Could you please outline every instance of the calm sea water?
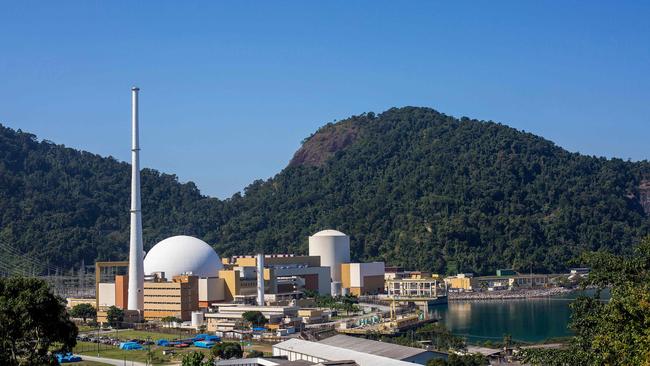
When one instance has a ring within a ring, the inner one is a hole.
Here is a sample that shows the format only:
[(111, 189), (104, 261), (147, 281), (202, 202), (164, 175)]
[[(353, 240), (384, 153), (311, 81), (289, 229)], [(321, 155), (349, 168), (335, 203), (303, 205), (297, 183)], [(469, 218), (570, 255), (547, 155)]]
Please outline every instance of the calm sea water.
[(567, 328), (570, 315), (569, 303), (576, 297), (575, 293), (567, 296), (536, 299), (472, 301), (465, 301), (451, 302), (445, 306), (432, 306), (429, 310), (431, 314), (440, 317), (443, 324), (454, 334), (465, 337), (472, 342), (491, 340), (500, 342), (505, 334), (510, 334), (514, 340), (525, 342), (538, 342), (549, 338), (570, 336), (571, 332)]

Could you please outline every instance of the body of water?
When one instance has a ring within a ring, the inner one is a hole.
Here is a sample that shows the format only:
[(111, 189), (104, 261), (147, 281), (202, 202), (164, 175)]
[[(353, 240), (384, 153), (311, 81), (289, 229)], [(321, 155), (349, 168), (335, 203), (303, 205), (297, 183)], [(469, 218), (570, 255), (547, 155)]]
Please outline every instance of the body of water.
[(569, 304), (575, 298), (577, 294), (569, 294), (568, 296), (530, 299), (473, 301), (454, 301), (445, 306), (432, 306), (429, 310), (431, 314), (440, 317), (442, 322), (452, 333), (466, 338), (472, 342), (492, 340), (500, 342), (505, 334), (510, 334), (514, 340), (525, 342), (539, 342), (550, 338), (571, 336), (571, 333), (567, 327), (570, 316)]

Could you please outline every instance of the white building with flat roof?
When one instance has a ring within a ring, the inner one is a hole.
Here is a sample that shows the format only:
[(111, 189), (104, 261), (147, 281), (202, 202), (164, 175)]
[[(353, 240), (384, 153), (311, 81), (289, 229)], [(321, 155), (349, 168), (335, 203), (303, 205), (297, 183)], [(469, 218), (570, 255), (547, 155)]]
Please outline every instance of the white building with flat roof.
[(336, 361), (353, 360), (360, 366), (414, 366), (414, 363), (357, 351), (340, 347), (333, 346), (317, 342), (312, 342), (294, 338), (272, 346), (273, 352), (273, 356), (286, 356), (289, 361), (297, 361), (301, 360), (316, 363), (324, 363), (330, 361)]

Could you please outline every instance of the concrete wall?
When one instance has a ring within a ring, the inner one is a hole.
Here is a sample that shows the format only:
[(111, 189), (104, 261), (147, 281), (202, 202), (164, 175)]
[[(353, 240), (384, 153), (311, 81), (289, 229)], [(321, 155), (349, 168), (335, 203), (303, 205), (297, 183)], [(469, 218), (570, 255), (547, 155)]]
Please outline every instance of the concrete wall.
[(214, 277), (209, 277), (207, 278), (200, 278), (198, 287), (199, 293), (199, 303), (207, 303), (206, 307), (210, 305), (208, 304), (215, 301), (225, 301), (225, 280), (220, 278)]
[(385, 274), (385, 266), (383, 262), (371, 262), (369, 263), (355, 263), (343, 264), (341, 267), (343, 271), (349, 271), (349, 280), (344, 282), (344, 286), (349, 288), (360, 287), (364, 287), (364, 278), (369, 277), (380, 276), (383, 278)]
[(384, 262), (372, 262), (368, 263), (345, 263), (341, 265), (341, 272), (342, 286), (350, 291), (351, 294), (358, 295), (369, 293), (375, 293), (382, 292), (384, 287), (385, 267)]
[(127, 309), (128, 295), (128, 275), (115, 275), (115, 306), (121, 309)]
[(236, 295), (238, 295), (240, 291), (240, 275), (238, 270), (220, 270), (219, 273), (219, 278), (223, 279), (225, 284), (224, 289), (224, 301), (232, 301)]
[(99, 288), (98, 301), (100, 307), (106, 307), (115, 306), (115, 283), (99, 283)]
[(384, 292), (385, 284), (383, 275), (376, 275), (372, 276), (368, 276), (364, 277), (364, 282), (363, 290), (364, 294), (378, 294)]

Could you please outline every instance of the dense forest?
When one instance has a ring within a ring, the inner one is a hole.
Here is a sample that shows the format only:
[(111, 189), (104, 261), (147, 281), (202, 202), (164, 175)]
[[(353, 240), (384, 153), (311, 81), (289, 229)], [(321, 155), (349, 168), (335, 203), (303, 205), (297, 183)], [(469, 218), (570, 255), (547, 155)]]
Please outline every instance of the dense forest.
[[(353, 260), (380, 259), (388, 264), (447, 273), (466, 271), (487, 274), (500, 267), (549, 272), (565, 270), (568, 261), (584, 251), (601, 249), (624, 254), (650, 231), (650, 221), (644, 207), (649, 193), (650, 163), (585, 156), (567, 151), (542, 138), (497, 123), (450, 117), (428, 108), (394, 108), (380, 114), (368, 113), (324, 126), (306, 139), (287, 167), (270, 180), (253, 182), (242, 193), (225, 200), (202, 196), (193, 182), (182, 184), (173, 176), (145, 169), (142, 175), (142, 201), (145, 248), (170, 235), (191, 234), (211, 243), (222, 256), (257, 252), (306, 252), (308, 234), (326, 228), (335, 228), (351, 235)], [(0, 241), (51, 264), (66, 268), (100, 259), (124, 259), (128, 253), (129, 164), (39, 140), (33, 135), (0, 126)]]

